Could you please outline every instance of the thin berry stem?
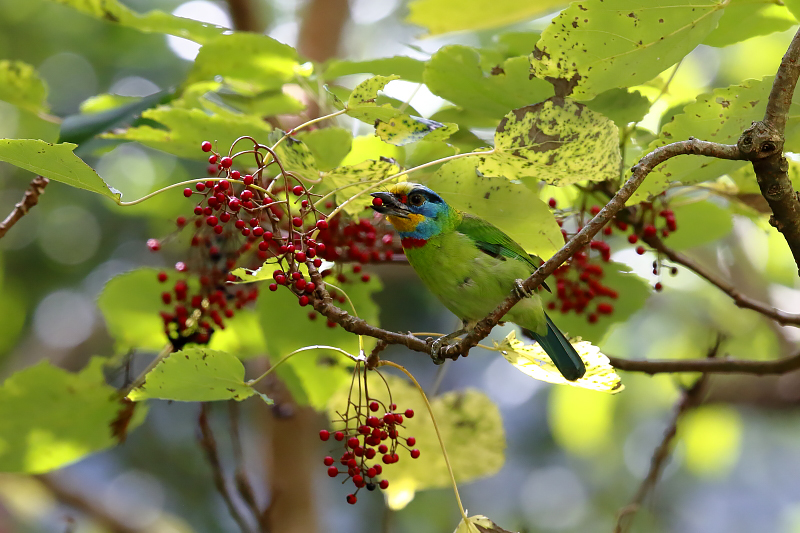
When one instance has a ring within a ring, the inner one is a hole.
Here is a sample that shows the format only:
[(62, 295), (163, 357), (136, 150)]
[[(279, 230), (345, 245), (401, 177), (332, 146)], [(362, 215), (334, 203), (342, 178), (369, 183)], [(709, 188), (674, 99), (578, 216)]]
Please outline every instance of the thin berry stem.
[(385, 360), (381, 360), (377, 366), (389, 366), (400, 370), (411, 380), (421, 395), (431, 418), (443, 455), (446, 464), (460, 512), (464, 521), (468, 523), (468, 518), (461, 501), (454, 475), (444, 443), (430, 403), (424, 391), (412, 374), (402, 366), (391, 361)]
[(296, 350), (288, 354), (279, 360), (278, 362), (256, 378), (250, 380), (245, 382), (245, 385), (252, 386), (268, 376), (277, 368), (291, 357), (301, 352), (319, 349), (333, 350), (341, 353), (347, 356), (357, 362), (361, 361), (362, 359), (349, 353), (347, 351), (337, 347), (325, 345), (311, 345)]
[(294, 134), (300, 130), (319, 122), (339, 116), (344, 114), (348, 111), (346, 108), (330, 114), (310, 120), (294, 128), (287, 132), (270, 148), (274, 151), (285, 139)]
[[(118, 205), (123, 206), (130, 206), (139, 204), (155, 196), (171, 189), (202, 182), (211, 181), (216, 181), (229, 180), (229, 177), (209, 177), (207, 178), (189, 180), (169, 185), (163, 188), (150, 193), (136, 200), (128, 202), (117, 201)], [(267, 194), (266, 190), (254, 184), (248, 186), (259, 191)]]

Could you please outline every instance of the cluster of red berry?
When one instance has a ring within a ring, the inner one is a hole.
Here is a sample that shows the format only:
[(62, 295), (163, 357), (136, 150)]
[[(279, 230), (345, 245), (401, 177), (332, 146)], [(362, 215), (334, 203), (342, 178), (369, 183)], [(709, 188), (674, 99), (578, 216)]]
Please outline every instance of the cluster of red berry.
[[(390, 403), (388, 407), (378, 400), (367, 397), (365, 403), (349, 401), (345, 414), (339, 413), (340, 420), (335, 422), (344, 423), (344, 429), (332, 433), (327, 430), (321, 430), (319, 434), (322, 441), (327, 441), (331, 438), (343, 444), (344, 450), (338, 460), (341, 467), (335, 465), (337, 461), (333, 456), (326, 456), (322, 462), (328, 467), (327, 474), (333, 478), (343, 474), (355, 485), (356, 490), (347, 496), (347, 503), (356, 504), (358, 491), (363, 488), (372, 491), (378, 488), (386, 490), (390, 484), (387, 479), (377, 479), (383, 472), (383, 467), (380, 462), (386, 465), (394, 464), (400, 461), (399, 448), (409, 449), (410, 458), (417, 459), (420, 455), (420, 450), (412, 448), (416, 443), (416, 439), (412, 436), (405, 438), (400, 435), (400, 429), (404, 427), (404, 419), (414, 418), (414, 410), (406, 409), (401, 415), (395, 403)], [(356, 372), (361, 373), (357, 367)], [(377, 415), (382, 411), (382, 416)]]
[[(603, 263), (610, 262), (611, 249), (609, 244), (603, 240), (593, 239), (588, 246), (575, 254), (553, 273), (556, 283), (556, 296), (560, 303), (553, 301), (548, 303), (548, 309), (581, 314), (587, 311), (586, 315), (588, 323), (596, 323), (601, 316), (614, 314), (614, 306), (612, 301), (618, 299), (618, 292), (602, 283), (604, 271)], [(621, 220), (615, 219), (603, 228), (602, 236), (611, 236), (616, 231), (627, 235), (627, 241), (631, 244), (637, 244), (642, 237), (650, 238), (660, 234), (663, 239), (678, 229), (673, 211), (667, 208), (657, 211), (652, 203), (644, 203), (639, 205), (641, 219), (648, 222), (642, 225), (633, 225)], [(565, 218), (559, 218), (558, 221), (565, 243), (572, 235), (563, 228)], [(602, 208), (595, 205), (590, 207), (589, 214), (596, 216)], [(635, 249), (637, 254), (642, 255), (647, 251), (640, 243)], [(547, 204), (552, 208), (557, 208), (557, 201), (552, 197)], [(659, 261), (654, 261), (654, 275), (659, 273)], [(662, 290), (663, 286), (659, 281), (654, 287), (656, 291)], [(672, 266), (671, 271), (673, 275), (677, 274), (677, 269)], [(583, 228), (579, 225), (577, 231)], [(663, 218), (663, 223), (658, 222)]]

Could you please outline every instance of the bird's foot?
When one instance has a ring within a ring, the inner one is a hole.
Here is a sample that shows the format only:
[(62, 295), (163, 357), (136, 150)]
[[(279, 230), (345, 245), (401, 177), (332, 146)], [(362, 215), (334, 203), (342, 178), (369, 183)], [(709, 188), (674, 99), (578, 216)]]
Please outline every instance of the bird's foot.
[(520, 279), (516, 279), (514, 282), (514, 289), (516, 293), (520, 298), (520, 299), (532, 296), (532, 291), (527, 290), (524, 285), (524, 280)]
[(445, 360), (444, 356), (440, 354), (442, 347), (446, 348), (449, 345), (449, 341), (465, 333), (466, 329), (463, 328), (457, 331), (440, 337), (432, 341), (430, 353), (434, 364), (439, 365), (443, 364)]

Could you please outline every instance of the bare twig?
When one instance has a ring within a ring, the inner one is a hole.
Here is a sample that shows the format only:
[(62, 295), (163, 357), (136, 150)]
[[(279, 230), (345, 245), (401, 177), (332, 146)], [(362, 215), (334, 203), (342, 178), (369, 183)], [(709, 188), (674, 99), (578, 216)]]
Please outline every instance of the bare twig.
[(779, 375), (800, 369), (800, 352), (778, 360), (764, 361), (726, 359), (668, 360), (631, 360), (608, 356), (612, 366), (620, 370), (646, 373), (652, 375), (660, 373), (670, 373), (693, 372), (764, 375)]
[(651, 247), (677, 264), (683, 265), (718, 288), (732, 298), (735, 304), (739, 307), (753, 310), (783, 325), (789, 325), (800, 326), (800, 315), (785, 312), (741, 294), (734, 285), (718, 276), (694, 260), (667, 247), (659, 237), (655, 236), (642, 238)]
[(0, 224), (0, 238), (2, 238), (12, 226), (18, 222), (30, 209), (38, 203), (39, 197), (43, 193), (45, 188), (49, 183), (48, 179), (41, 176), (36, 176), (31, 182), (22, 199), (15, 205), (14, 209)]
[[(687, 411), (701, 403), (707, 387), (709, 376), (704, 373), (691, 387), (685, 390), (677, 403), (671, 420), (665, 431), (661, 441), (653, 453), (649, 470), (629, 504), (619, 510), (614, 533), (623, 533), (630, 527), (633, 517), (640, 508), (648, 494), (654, 488), (671, 452), (672, 443), (677, 433), (677, 428), (679, 420)], [(722, 340), (719, 335), (714, 345), (709, 350), (707, 363), (711, 361), (716, 355)]]
[(201, 411), (198, 420), (198, 425), (201, 433), (199, 441), (208, 462), (211, 467), (215, 486), (225, 502), (232, 517), (237, 523), (243, 533), (253, 533), (245, 517), (238, 509), (224, 477), (216, 443), (207, 416), (209, 407), (207, 403), (201, 403)]
[(800, 31), (799, 29), (783, 58), (775, 77), (763, 120), (755, 123), (742, 134), (738, 142), (738, 146), (747, 159), (752, 162), (760, 190), (773, 212), (770, 223), (782, 233), (792, 253), (798, 268), (800, 268), (800, 199), (791, 184), (788, 174), (788, 163), (783, 156), (784, 132), (793, 95), (800, 71)]

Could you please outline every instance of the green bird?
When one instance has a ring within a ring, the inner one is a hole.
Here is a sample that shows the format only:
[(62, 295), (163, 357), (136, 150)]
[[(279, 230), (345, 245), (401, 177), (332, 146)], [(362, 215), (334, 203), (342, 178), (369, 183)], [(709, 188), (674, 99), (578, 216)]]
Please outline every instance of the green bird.
[[(401, 182), (391, 187), (389, 191), (372, 193), (374, 210), (385, 215), (399, 235), (407, 259), (423, 282), (449, 310), (462, 320), (465, 328), (446, 337), (451, 338), (459, 335), (485, 317), (516, 288), (521, 289), (520, 282), (531, 275), (542, 262), (538, 257), (527, 254), (523, 248), (498, 228), (478, 217), (451, 207), (436, 193), (423, 185), (407, 182)], [(575, 381), (585, 375), (585, 365), (573, 347), (544, 311), (539, 295), (535, 291), (512, 308), (506, 316), (507, 320), (521, 326), (523, 333), (537, 341), (550, 357), (557, 368), (567, 380)], [(441, 344), (437, 341), (434, 350)]]

